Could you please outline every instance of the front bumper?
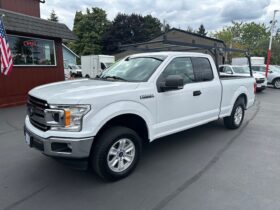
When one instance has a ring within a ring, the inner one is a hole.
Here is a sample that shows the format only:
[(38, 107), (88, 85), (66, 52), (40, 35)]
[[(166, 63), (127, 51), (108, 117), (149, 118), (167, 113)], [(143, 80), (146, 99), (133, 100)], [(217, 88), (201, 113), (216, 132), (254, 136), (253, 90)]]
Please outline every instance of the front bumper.
[(34, 148), (41, 151), (44, 154), (48, 156), (54, 157), (73, 158), (85, 158), (89, 157), (91, 148), (93, 141), (94, 137), (80, 138), (69, 138), (55, 137), (43, 138), (35, 134), (29, 130), (25, 127), (24, 128), (24, 133), (30, 147)]
[(264, 90), (267, 86), (267, 80), (263, 81), (265, 82), (261, 82), (257, 80), (256, 79), (257, 85), (256, 89), (259, 90)]

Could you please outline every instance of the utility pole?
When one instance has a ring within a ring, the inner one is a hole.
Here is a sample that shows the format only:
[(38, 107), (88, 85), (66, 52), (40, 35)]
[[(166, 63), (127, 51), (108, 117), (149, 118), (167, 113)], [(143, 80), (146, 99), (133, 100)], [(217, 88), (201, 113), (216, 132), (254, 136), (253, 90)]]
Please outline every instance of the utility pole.
[(270, 36), (269, 48), (268, 49), (267, 58), (266, 71), (265, 75), (267, 79), (268, 76), (268, 72), (270, 63), (271, 53), (272, 44), (273, 36), (274, 28), (276, 23), (275, 19), (276, 13), (280, 10), (274, 10), (273, 21), (272, 19), (270, 33), (271, 33)]

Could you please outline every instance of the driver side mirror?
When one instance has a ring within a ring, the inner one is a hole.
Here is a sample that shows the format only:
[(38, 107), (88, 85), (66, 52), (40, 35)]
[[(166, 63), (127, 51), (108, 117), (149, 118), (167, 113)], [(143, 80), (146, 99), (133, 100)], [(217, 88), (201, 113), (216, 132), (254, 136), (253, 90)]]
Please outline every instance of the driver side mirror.
[(171, 90), (174, 90), (183, 89), (184, 85), (184, 82), (182, 77), (178, 75), (169, 75), (164, 82), (161, 83), (160, 88), (163, 92)]
[(267, 72), (272, 73), (274, 72), (270, 70)]

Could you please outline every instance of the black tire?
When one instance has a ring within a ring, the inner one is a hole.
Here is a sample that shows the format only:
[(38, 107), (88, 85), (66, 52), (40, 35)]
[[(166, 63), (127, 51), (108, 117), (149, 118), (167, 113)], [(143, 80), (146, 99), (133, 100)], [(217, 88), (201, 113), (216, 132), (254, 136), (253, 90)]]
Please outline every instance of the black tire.
[(75, 73), (71, 73), (71, 77), (74, 78), (76, 78), (76, 74)]
[(273, 80), (273, 83), (272, 83), (275, 89), (280, 89), (279, 82), (280, 84), (280, 78), (277, 78)]
[(90, 78), (90, 76), (88, 74), (84, 77), (86, 78)]
[[(138, 134), (133, 130), (129, 128), (120, 126), (113, 126), (115, 127), (110, 127), (101, 134), (96, 140), (92, 149), (91, 156), (91, 164), (96, 174), (106, 181), (116, 181), (123, 178), (127, 177), (135, 168), (140, 158), (142, 147), (142, 141)], [(110, 148), (118, 141), (124, 138), (129, 139), (134, 144), (135, 152), (134, 158), (128, 168), (121, 172), (116, 172), (110, 169), (107, 159)]]
[[(245, 113), (245, 101), (243, 97), (241, 97), (235, 102), (231, 115), (229, 117), (225, 117), (224, 120), (224, 124), (226, 128), (231, 129), (236, 129), (240, 127), (243, 121)], [(240, 107), (242, 111), (242, 117), (240, 122), (238, 123), (236, 123), (235, 118), (235, 114)]]

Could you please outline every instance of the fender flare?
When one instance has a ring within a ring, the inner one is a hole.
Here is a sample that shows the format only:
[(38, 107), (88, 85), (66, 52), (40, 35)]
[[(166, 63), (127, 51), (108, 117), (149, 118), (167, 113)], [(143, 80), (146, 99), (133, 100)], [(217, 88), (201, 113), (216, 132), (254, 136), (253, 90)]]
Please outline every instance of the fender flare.
[(132, 114), (136, 115), (144, 120), (146, 124), (149, 138), (152, 138), (153, 134), (152, 130), (151, 130), (154, 119), (152, 119), (152, 114), (143, 104), (132, 101), (118, 101), (120, 102), (115, 102), (106, 106), (101, 109), (95, 114), (90, 116), (88, 125), (92, 126), (92, 136), (96, 136), (97, 134), (104, 125), (111, 120), (116, 117), (122, 115), (128, 114)]
[(236, 90), (233, 97), (231, 101), (231, 107), (230, 112), (231, 114), (234, 105), (237, 100), (241, 95), (245, 95), (246, 99), (245, 99), (247, 102), (248, 98), (248, 91), (246, 87), (244, 86), (242, 86)]

